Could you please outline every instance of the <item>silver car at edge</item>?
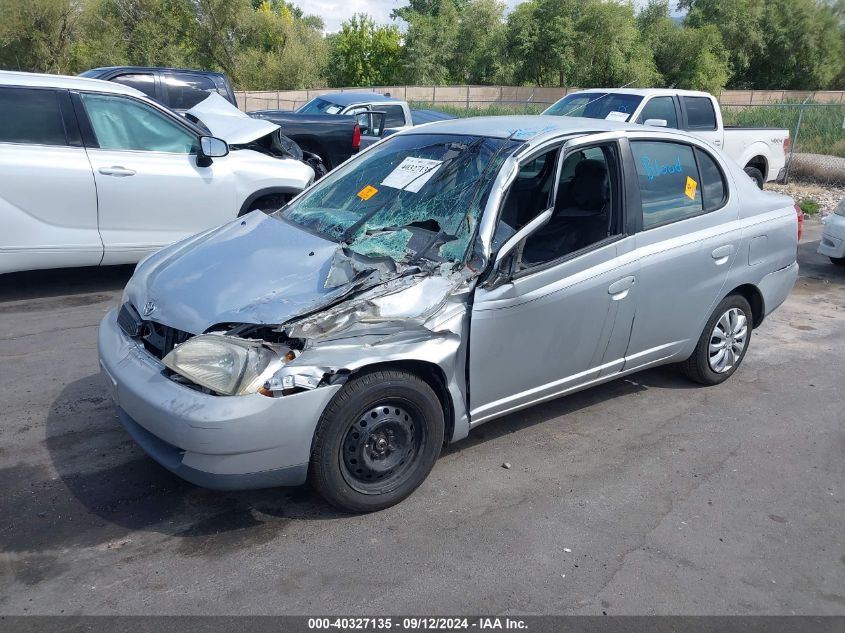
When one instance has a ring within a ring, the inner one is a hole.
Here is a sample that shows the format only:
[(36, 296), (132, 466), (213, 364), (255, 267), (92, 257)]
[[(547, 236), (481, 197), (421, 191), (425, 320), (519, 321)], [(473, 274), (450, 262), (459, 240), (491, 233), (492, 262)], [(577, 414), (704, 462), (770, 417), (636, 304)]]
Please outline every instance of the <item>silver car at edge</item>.
[(677, 132), (601, 120), (526, 116), (451, 120), (417, 127), (384, 139), (334, 171), (272, 215), (256, 212), (168, 247), (140, 263), (125, 291), (121, 307), (106, 314), (99, 329), (99, 357), (124, 427), (153, 459), (184, 479), (209, 488), (240, 489), (309, 483), (333, 505), (349, 511), (374, 511), (399, 502), (424, 481), (444, 445), (465, 438), (472, 428), (488, 420), (656, 365), (676, 363), (689, 378), (706, 385), (717, 385), (735, 372), (745, 356), (753, 328), (785, 300), (796, 279), (799, 214), (790, 198), (759, 190), (741, 168), (705, 142)]

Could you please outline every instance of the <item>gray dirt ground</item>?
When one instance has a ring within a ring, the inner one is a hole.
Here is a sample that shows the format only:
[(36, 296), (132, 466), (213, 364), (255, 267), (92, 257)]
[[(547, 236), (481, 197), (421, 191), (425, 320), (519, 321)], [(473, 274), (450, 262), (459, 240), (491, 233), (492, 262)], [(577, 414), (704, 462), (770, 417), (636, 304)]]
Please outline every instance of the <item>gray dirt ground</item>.
[(692, 386), (670, 369), (650, 371), (492, 422), (445, 452), (422, 489), (397, 507), (369, 516), (340, 516), (305, 490), (273, 490), (239, 494), (211, 492), (181, 482), (141, 454), (118, 424), (97, 371), (95, 336), (98, 319), (118, 301), (129, 268), (7, 275), (0, 288), (0, 614), (339, 613), (374, 615), (386, 613), (845, 614), (843, 369), (845, 357), (845, 272), (814, 253), (821, 227), (810, 221), (800, 253), (803, 274), (788, 302), (757, 331), (742, 369), (724, 385), (709, 389)]

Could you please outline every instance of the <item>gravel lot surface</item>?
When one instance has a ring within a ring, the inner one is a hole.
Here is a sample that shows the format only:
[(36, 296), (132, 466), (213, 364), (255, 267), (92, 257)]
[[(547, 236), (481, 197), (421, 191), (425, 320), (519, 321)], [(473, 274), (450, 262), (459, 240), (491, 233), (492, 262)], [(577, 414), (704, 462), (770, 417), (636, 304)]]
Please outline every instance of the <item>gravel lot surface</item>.
[(782, 193), (791, 197), (797, 202), (808, 198), (816, 201), (819, 205), (819, 215), (822, 217), (832, 212), (836, 206), (845, 196), (845, 184), (840, 185), (832, 184), (821, 184), (793, 179), (789, 184), (785, 185), (774, 183), (767, 183), (764, 189)]
[(491, 422), (445, 452), (422, 488), (396, 508), (363, 517), (337, 514), (304, 489), (225, 493), (203, 490), (176, 479), (142, 454), (118, 424), (98, 373), (95, 340), (97, 322), (118, 300), (130, 268), (14, 274), (0, 280), (0, 614), (231, 614), (538, 613), (623, 614), (845, 614), (843, 369), (845, 364), (845, 272), (814, 253), (821, 225), (811, 220), (800, 253), (803, 274), (787, 303), (756, 331), (742, 369), (725, 384), (712, 388), (694, 387), (671, 369), (653, 370)]

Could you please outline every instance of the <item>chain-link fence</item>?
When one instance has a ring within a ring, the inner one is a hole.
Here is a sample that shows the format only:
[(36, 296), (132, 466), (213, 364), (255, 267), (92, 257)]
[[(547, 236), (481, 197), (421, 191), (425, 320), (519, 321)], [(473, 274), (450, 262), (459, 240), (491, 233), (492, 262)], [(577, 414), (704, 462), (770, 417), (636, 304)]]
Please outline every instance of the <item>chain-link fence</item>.
[(800, 177), (822, 182), (845, 182), (845, 103), (819, 103), (808, 99), (801, 103), (782, 103), (738, 106), (721, 104), (725, 126), (772, 128), (789, 129), (792, 148), (788, 157), (788, 177)]

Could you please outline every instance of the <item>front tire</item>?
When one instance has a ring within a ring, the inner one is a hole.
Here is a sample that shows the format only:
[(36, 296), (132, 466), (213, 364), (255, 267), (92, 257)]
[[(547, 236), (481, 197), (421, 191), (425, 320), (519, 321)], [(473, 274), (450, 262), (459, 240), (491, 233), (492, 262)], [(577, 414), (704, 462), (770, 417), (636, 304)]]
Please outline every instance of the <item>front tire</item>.
[(706, 324), (693, 353), (681, 366), (682, 372), (691, 380), (709, 386), (720, 384), (729, 378), (739, 367), (747, 351), (750, 341), (753, 319), (751, 307), (744, 297), (734, 294), (723, 299), (713, 312)]
[(830, 261), (835, 265), (840, 266), (845, 266), (845, 257), (829, 257)]
[(321, 416), (313, 441), (308, 479), (312, 487), (332, 505), (347, 512), (372, 512), (392, 506), (410, 495), (424, 480), (434, 466), (443, 443), (445, 426), (443, 412), (439, 399), (431, 387), (416, 375), (400, 370), (383, 370), (363, 374), (352, 379), (337, 393)]

